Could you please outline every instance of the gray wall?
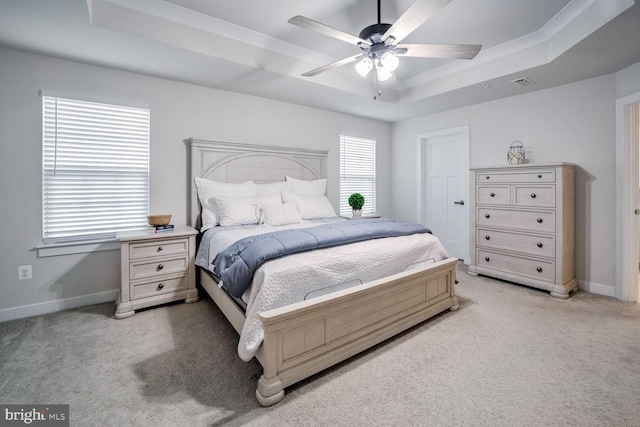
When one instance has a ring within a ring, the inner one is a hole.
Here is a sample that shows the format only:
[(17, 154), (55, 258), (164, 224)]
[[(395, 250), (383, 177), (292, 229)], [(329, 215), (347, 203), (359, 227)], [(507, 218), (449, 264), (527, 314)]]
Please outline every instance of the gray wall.
[[(114, 292), (119, 286), (119, 250), (74, 255), (39, 258), (34, 248), (42, 243), (41, 206), (41, 99), (37, 92), (41, 89), (120, 102), (150, 105), (151, 111), (150, 212), (172, 212), (174, 224), (187, 224), (187, 152), (184, 139), (193, 137), (223, 141), (311, 148), (329, 150), (328, 177), (328, 197), (338, 209), (338, 149), (340, 133), (376, 139), (378, 143), (378, 208), (383, 215), (390, 215), (390, 125), (385, 123), (157, 78), (0, 48), (0, 139), (2, 146), (0, 165), (0, 217), (3, 222), (0, 244), (0, 320), (35, 313), (115, 299)], [(33, 265), (33, 280), (18, 281), (18, 265)]]
[(415, 221), (417, 167), (416, 160), (416, 134), (469, 124), (470, 140), (470, 166), (506, 165), (506, 153), (512, 141), (519, 140), (533, 149), (536, 163), (569, 161), (579, 166), (576, 174), (575, 219), (576, 275), (582, 289), (613, 296), (615, 292), (615, 254), (618, 247), (615, 237), (616, 205), (616, 145), (615, 98), (640, 89), (640, 74), (636, 65), (615, 75), (609, 75), (561, 86), (418, 118), (393, 124), (392, 171), (403, 170), (402, 174), (394, 173), (392, 184), (392, 204), (395, 216)]

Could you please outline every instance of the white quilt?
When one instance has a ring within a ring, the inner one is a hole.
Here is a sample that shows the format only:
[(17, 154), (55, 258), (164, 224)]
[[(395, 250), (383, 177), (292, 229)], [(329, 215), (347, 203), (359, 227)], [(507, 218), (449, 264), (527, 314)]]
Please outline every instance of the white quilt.
[[(248, 361), (253, 358), (263, 339), (263, 328), (258, 313), (384, 277), (440, 260), (449, 256), (439, 240), (431, 234), (416, 234), (409, 236), (384, 238), (295, 254), (266, 262), (255, 273), (251, 287), (246, 291), (242, 298), (247, 304), (246, 319), (238, 346), (238, 354), (242, 360)], [(208, 252), (209, 266), (215, 255), (233, 242), (249, 235), (273, 231), (277, 229), (296, 228), (318, 224), (296, 224), (292, 226), (276, 227), (234, 228), (227, 230), (216, 230), (216, 234), (209, 240), (204, 238), (202, 244), (209, 246), (201, 249)]]

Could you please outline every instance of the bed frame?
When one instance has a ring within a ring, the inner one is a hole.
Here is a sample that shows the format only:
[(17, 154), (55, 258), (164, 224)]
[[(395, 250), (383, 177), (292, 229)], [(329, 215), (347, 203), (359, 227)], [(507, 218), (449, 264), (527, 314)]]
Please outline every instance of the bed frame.
[[(327, 295), (260, 313), (265, 333), (263, 342), (256, 355), (263, 368), (263, 373), (257, 384), (256, 397), (261, 406), (271, 406), (284, 398), (284, 388), (350, 357), (448, 309), (456, 311), (459, 307), (455, 291), (455, 278), (456, 258), (449, 258), (419, 269), (404, 272)], [(316, 179), (326, 177), (326, 164), (328, 152), (302, 149), (227, 143), (190, 138), (190, 224), (199, 228), (200, 207), (193, 177), (201, 177), (224, 182), (243, 182), (249, 180), (259, 183), (282, 181), (286, 175), (300, 179)], [(199, 282), (237, 331), (241, 333), (245, 319), (244, 313), (218, 285), (208, 272), (199, 268)]]

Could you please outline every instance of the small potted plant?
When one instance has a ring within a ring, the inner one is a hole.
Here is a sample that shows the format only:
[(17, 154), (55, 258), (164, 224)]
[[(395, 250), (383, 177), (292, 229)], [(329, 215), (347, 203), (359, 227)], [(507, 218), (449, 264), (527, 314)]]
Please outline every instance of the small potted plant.
[(348, 199), (348, 204), (352, 207), (353, 211), (353, 217), (360, 217), (362, 208), (365, 202), (365, 198), (359, 193), (353, 193)]

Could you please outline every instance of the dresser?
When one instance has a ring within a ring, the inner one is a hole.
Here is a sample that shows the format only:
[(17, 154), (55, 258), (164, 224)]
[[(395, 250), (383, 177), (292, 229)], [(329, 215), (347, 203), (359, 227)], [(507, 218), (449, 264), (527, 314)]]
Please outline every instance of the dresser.
[(471, 234), (470, 238), (471, 258), (469, 273), (489, 276), (549, 291), (555, 297), (568, 298), (571, 291), (577, 288), (577, 282), (574, 276), (574, 173), (575, 165), (567, 163), (555, 163), (475, 168), (471, 168)]
[(173, 231), (155, 233), (150, 231), (143, 230), (123, 232), (118, 234), (118, 239), (121, 245), (121, 289), (117, 300), (115, 318), (120, 319), (135, 315), (135, 310), (184, 299), (186, 303), (198, 301), (198, 291), (195, 284), (195, 239), (198, 231), (190, 227), (176, 227)]

